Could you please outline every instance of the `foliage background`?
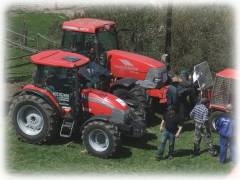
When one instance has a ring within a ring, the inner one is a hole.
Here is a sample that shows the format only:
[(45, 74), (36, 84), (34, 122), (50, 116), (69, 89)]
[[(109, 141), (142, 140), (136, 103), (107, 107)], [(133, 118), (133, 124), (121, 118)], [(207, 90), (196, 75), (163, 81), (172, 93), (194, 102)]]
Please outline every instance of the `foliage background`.
[[(194, 67), (193, 65), (206, 60), (214, 72), (222, 69), (227, 66), (232, 66), (233, 52), (233, 32), (234, 20), (232, 8), (227, 6), (198, 6), (194, 7), (182, 6), (173, 6), (172, 27), (172, 68), (178, 70), (184, 68)], [(110, 7), (98, 9), (100, 7), (85, 9), (84, 17), (93, 17), (113, 20), (117, 22), (119, 29), (124, 28), (132, 29), (135, 33), (134, 39), (129, 38), (132, 36), (120, 34), (120, 41), (122, 49), (133, 51), (159, 59), (164, 52), (165, 39), (166, 7), (150, 7)], [(75, 16), (80, 17), (77, 13)]]

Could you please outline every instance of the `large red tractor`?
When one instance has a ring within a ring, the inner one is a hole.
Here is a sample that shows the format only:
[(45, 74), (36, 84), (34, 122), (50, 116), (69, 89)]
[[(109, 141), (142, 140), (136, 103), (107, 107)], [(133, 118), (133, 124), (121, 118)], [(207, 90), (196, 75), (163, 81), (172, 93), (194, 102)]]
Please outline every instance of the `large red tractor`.
[[(120, 133), (136, 137), (140, 137), (144, 134), (145, 128), (138, 114), (134, 111), (121, 99), (111, 94), (88, 87), (87, 75), (93, 75), (89, 72), (88, 66), (89, 58), (79, 54), (58, 50), (44, 51), (32, 56), (31, 60), (37, 67), (33, 80), (33, 84), (29, 84), (22, 87), (19, 90), (14, 96), (10, 108), (10, 115), (19, 138), (24, 141), (30, 143), (39, 144), (49, 142), (57, 136), (70, 137), (76, 124), (80, 125), (80, 131), (82, 134), (82, 140), (88, 152), (101, 157), (107, 157), (111, 156), (117, 151), (120, 146)], [(97, 83), (100, 76), (94, 75)]]
[[(64, 22), (62, 26), (63, 34), (62, 43), (61, 45), (63, 50), (78, 53), (89, 57), (91, 61), (99, 65), (106, 70), (109, 74), (108, 78), (102, 78), (102, 80), (110, 82), (107, 90), (119, 97), (125, 100), (131, 97), (137, 99), (144, 108), (142, 112), (146, 110), (145, 108), (151, 103), (153, 99), (157, 100), (160, 103), (167, 103), (167, 93), (168, 87), (166, 84), (168, 78), (167, 69), (165, 64), (155, 59), (134, 53), (118, 50), (118, 41), (116, 23), (111, 21), (87, 18), (79, 18), (81, 19), (72, 20)], [(96, 72), (99, 68), (95, 68)], [(103, 77), (107, 77), (104, 74)]]

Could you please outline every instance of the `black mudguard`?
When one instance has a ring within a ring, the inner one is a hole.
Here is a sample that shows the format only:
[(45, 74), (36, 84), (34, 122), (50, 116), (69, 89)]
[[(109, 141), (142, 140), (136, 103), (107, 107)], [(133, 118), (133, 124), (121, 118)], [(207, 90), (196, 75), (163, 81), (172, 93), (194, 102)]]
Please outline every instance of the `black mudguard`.
[(124, 88), (128, 89), (133, 86), (135, 85), (135, 83), (137, 80), (130, 78), (125, 78), (123, 79), (117, 80), (116, 83), (114, 83), (111, 87), (111, 92), (116, 89), (121, 87)]

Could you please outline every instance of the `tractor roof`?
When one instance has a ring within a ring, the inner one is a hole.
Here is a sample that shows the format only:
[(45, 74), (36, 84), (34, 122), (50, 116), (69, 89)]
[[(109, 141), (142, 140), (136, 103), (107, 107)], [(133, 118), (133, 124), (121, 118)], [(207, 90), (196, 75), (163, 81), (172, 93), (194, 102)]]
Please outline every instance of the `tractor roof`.
[(238, 71), (234, 69), (228, 68), (225, 69), (217, 73), (216, 72), (216, 76), (227, 78), (232, 79), (237, 79), (235, 80), (240, 79), (240, 76)]
[(89, 18), (82, 18), (73, 20), (67, 21), (65, 21), (62, 26), (62, 29), (67, 30), (82, 32), (95, 33), (97, 28), (104, 28), (109, 29), (116, 24), (114, 23), (116, 22), (110, 21), (97, 19)]
[(89, 58), (79, 54), (68, 52), (60, 50), (46, 50), (48, 51), (43, 51), (39, 53), (32, 56), (31, 55), (31, 59), (32, 63), (37, 64), (49, 66), (59, 67), (70, 68), (78, 67), (83, 65), (89, 62)]

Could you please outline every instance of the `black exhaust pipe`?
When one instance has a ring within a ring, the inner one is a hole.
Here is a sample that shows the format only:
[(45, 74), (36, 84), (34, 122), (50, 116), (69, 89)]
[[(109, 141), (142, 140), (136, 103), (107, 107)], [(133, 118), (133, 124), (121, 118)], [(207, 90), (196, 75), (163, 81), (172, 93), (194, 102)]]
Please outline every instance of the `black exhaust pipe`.
[(167, 8), (166, 23), (166, 32), (165, 47), (165, 54), (167, 54), (166, 61), (167, 69), (170, 70), (171, 66), (170, 68), (171, 54), (171, 43), (172, 39), (171, 41), (172, 25), (172, 5), (170, 4), (168, 4)]

